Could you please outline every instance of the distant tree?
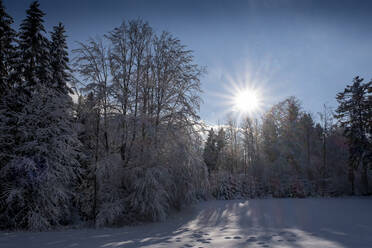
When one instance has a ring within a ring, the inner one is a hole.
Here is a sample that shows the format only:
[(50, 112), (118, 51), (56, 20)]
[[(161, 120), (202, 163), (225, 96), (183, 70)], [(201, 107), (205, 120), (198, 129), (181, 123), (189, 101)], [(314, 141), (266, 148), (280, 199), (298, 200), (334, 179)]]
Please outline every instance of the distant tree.
[(306, 162), (308, 167), (310, 167), (311, 161), (311, 150), (312, 140), (314, 132), (314, 122), (310, 114), (308, 113), (304, 113), (300, 118), (299, 122), (299, 126), (301, 133), (306, 153)]
[(281, 151), (287, 162), (293, 172), (299, 173), (301, 169), (301, 156), (303, 156), (303, 152), (300, 146), (301, 141), (299, 140), (300, 134), (299, 122), (301, 115), (301, 107), (300, 102), (297, 98), (293, 97), (289, 97), (279, 104), (279, 111), (277, 116), (281, 117), (278, 122), (280, 125), (280, 139)]
[(219, 128), (216, 138), (217, 145), (216, 146), (218, 154), (217, 163), (217, 170), (219, 165), (219, 164), (224, 158), (224, 150), (226, 146), (226, 134), (224, 128), (220, 127), (222, 128)]
[(262, 130), (263, 146), (263, 151), (268, 161), (273, 162), (277, 159), (280, 154), (280, 151), (278, 146), (279, 138), (278, 128), (276, 124), (276, 121), (272, 112), (268, 112), (263, 118)]
[(338, 118), (342, 128), (344, 128), (344, 136), (348, 139), (349, 147), (349, 178), (351, 182), (351, 191), (354, 195), (354, 172), (358, 167), (362, 167), (361, 173), (362, 177), (362, 182), (364, 189), (364, 193), (368, 194), (368, 168), (371, 162), (370, 153), (372, 145), (369, 139), (368, 128), (371, 121), (371, 111), (370, 96), (372, 82), (362, 83), (364, 79), (357, 77), (354, 78), (352, 85), (348, 85), (343, 92), (338, 93), (336, 98), (339, 104), (339, 105), (336, 111), (336, 117)]
[(205, 143), (203, 157), (208, 169), (209, 173), (210, 173), (216, 169), (218, 156), (217, 144), (216, 135), (214, 132), (213, 128), (211, 128), (208, 133), (208, 135), (207, 139)]
[(247, 117), (243, 120), (243, 123), (241, 128), (243, 137), (244, 160), (245, 166), (245, 173), (247, 173), (247, 169), (252, 167), (255, 162), (257, 162), (257, 147), (255, 135), (257, 135), (255, 132), (253, 124), (251, 118)]
[(323, 197), (326, 193), (328, 184), (327, 179), (329, 177), (328, 172), (329, 174), (329, 169), (327, 164), (328, 160), (328, 150), (327, 146), (328, 142), (328, 136), (331, 135), (333, 126), (333, 112), (330, 107), (325, 104), (323, 106), (323, 111), (318, 113), (320, 118), (321, 124), (320, 122), (321, 128), (321, 134), (322, 150), (321, 148), (322, 153), (322, 157), (321, 178), (321, 189)]

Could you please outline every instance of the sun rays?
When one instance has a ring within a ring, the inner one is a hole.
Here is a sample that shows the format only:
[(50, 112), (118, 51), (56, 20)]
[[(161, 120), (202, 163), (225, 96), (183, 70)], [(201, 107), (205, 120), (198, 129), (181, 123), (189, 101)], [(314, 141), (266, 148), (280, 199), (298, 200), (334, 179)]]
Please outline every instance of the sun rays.
[(257, 92), (255, 90), (249, 89), (242, 89), (244, 90), (239, 90), (234, 96), (234, 102), (233, 111), (237, 111), (246, 114), (252, 113), (258, 109), (260, 105), (260, 99)]

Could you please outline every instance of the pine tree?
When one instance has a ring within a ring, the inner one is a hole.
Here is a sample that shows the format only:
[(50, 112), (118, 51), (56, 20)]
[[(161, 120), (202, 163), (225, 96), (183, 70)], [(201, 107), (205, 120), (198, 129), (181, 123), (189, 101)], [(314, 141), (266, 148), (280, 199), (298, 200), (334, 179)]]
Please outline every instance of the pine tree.
[(14, 44), (16, 35), (16, 33), (11, 26), (13, 22), (13, 18), (7, 14), (3, 5), (2, 0), (0, 0), (0, 97), (4, 95), (6, 90), (12, 87), (13, 82), (10, 79), (12, 73), (14, 69), (15, 63), (15, 58), (16, 52)]
[(27, 16), (20, 25), (19, 44), (18, 49), (21, 55), (19, 68), (18, 69), (21, 75), (23, 76), (21, 84), (23, 91), (29, 95), (35, 89), (38, 84), (42, 84), (46, 85), (50, 84), (51, 80), (50, 64), (49, 43), (48, 39), (45, 36), (45, 29), (43, 23), (43, 18), (45, 14), (39, 9), (39, 3), (35, 0), (26, 12)]
[(365, 194), (368, 194), (368, 167), (370, 163), (369, 156), (372, 145), (368, 139), (368, 127), (371, 119), (370, 90), (372, 82), (362, 83), (363, 79), (356, 76), (353, 81), (353, 84), (346, 87), (344, 91), (337, 94), (337, 100), (339, 105), (336, 111), (337, 113), (336, 117), (338, 118), (341, 125), (344, 129), (344, 136), (348, 139), (349, 147), (349, 178), (351, 182), (352, 189), (351, 190), (352, 194), (354, 194), (354, 170), (358, 169), (358, 167), (362, 167), (361, 173), (363, 186)]
[(52, 78), (53, 86), (61, 92), (66, 94), (68, 93), (72, 93), (72, 91), (69, 87), (68, 83), (71, 77), (70, 73), (70, 69), (68, 65), (69, 61), (67, 47), (65, 31), (64, 27), (61, 22), (57, 26), (53, 27), (53, 31), (51, 35), (52, 40), (50, 46)]

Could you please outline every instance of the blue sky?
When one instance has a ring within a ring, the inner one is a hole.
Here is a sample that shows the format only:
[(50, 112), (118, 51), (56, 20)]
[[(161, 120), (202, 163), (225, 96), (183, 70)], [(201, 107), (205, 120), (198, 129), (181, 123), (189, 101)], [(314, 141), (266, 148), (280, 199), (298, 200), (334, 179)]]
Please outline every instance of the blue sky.
[[(226, 114), (230, 108), (222, 96), (231, 94), (232, 83), (239, 84), (252, 84), (261, 89), (264, 109), (292, 94), (302, 101), (304, 109), (316, 114), (325, 102), (335, 107), (335, 95), (349, 83), (355, 75), (359, 75), (367, 80), (372, 79), (372, 31), (372, 1), (292, 1), (288, 0), (278, 1), (257, 0), (251, 1), (196, 1), (192, 0), (184, 1), (128, 1), (66, 0), (62, 1), (50, 0), (40, 0), (41, 9), (46, 12), (45, 23), (48, 31), (61, 20), (67, 28), (69, 48), (74, 48), (76, 41), (83, 41), (91, 37), (102, 34), (120, 25), (121, 21), (140, 17), (149, 23), (158, 32), (165, 30), (175, 35), (194, 52), (196, 63), (207, 67), (208, 72), (202, 79), (204, 103), (201, 107), (201, 117), (209, 123), (223, 122)], [(32, 1), (26, 0), (3, 0), (8, 12), (15, 18), (15, 29), (25, 17), (25, 11)]]

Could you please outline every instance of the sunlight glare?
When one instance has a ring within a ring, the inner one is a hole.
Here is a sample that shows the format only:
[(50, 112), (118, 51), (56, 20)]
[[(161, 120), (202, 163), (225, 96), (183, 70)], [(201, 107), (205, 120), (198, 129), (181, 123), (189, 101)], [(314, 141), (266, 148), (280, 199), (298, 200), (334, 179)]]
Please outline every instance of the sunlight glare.
[(234, 110), (237, 111), (245, 113), (250, 113), (258, 109), (260, 100), (256, 91), (249, 89), (244, 89), (246, 90), (238, 91), (234, 98)]

